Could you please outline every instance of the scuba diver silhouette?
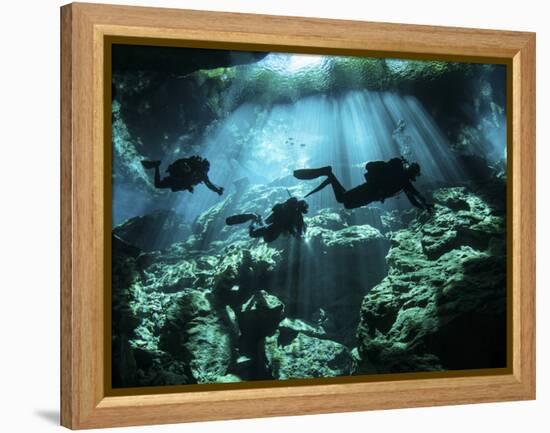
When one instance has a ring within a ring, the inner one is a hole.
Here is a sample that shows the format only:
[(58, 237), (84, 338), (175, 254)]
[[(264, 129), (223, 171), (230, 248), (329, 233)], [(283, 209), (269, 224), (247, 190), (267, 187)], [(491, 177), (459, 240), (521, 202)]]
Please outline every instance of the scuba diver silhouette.
[(420, 167), (418, 163), (409, 163), (405, 157), (391, 159), (387, 161), (371, 161), (364, 166), (367, 171), (365, 175), (366, 182), (350, 190), (346, 190), (334, 175), (330, 166), (314, 169), (300, 169), (294, 171), (294, 176), (299, 179), (304, 180), (314, 179), (323, 176), (328, 177), (320, 185), (309, 193), (305, 197), (321, 190), (331, 184), (337, 202), (342, 203), (346, 209), (352, 209), (367, 205), (373, 201), (383, 201), (404, 191), (411, 204), (421, 209), (425, 209), (429, 212), (433, 212), (433, 205), (428, 203), (412, 184), (420, 174)]
[(294, 197), (290, 197), (286, 202), (278, 203), (272, 208), (272, 212), (264, 223), (260, 215), (250, 213), (235, 215), (226, 218), (226, 225), (233, 225), (242, 224), (251, 221), (249, 228), (249, 235), (253, 238), (261, 238), (268, 243), (274, 241), (282, 234), (291, 235), (299, 239), (306, 232), (306, 225), (302, 216), (308, 212), (308, 204), (303, 200), (299, 200)]
[(192, 157), (179, 159), (168, 166), (166, 171), (170, 174), (161, 180), (159, 168), (161, 161), (150, 161), (146, 160), (140, 161), (145, 169), (155, 169), (154, 180), (154, 184), (157, 189), (170, 188), (173, 192), (186, 190), (192, 193), (196, 185), (203, 182), (208, 188), (219, 195), (223, 194), (224, 188), (214, 185), (208, 177), (208, 173), (210, 165), (208, 160), (199, 156), (190, 156)]

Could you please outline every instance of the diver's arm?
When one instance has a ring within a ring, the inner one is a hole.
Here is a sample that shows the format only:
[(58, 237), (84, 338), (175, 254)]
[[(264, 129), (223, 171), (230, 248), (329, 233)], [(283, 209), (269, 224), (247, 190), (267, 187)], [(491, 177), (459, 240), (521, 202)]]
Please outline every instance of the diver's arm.
[(224, 190), (223, 187), (218, 187), (211, 182), (207, 175), (206, 175), (203, 181), (206, 186), (211, 190), (214, 192), (215, 192), (220, 195), (222, 195)]
[(404, 191), (411, 204), (421, 209), (424, 209), (423, 205), (418, 201), (417, 200), (413, 191), (411, 191), (408, 189), (404, 189)]
[(431, 212), (433, 208), (433, 205), (429, 204), (416, 188), (410, 183), (403, 189), (408, 198), (411, 203), (415, 206), (421, 209), (425, 209)]

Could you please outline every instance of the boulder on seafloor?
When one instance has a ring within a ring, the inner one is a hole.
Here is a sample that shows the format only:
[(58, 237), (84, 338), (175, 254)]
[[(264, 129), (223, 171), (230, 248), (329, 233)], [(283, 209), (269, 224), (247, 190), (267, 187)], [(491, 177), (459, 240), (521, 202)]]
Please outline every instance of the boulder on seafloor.
[(263, 337), (270, 335), (275, 332), (277, 326), (284, 316), (284, 304), (275, 296), (271, 295), (264, 290), (260, 290), (251, 297), (242, 307), (238, 317), (239, 325), (243, 335), (247, 335), (252, 334)]
[(130, 244), (138, 247), (144, 251), (162, 250), (168, 247), (174, 243), (186, 240), (191, 233), (190, 226), (184, 220), (182, 216), (171, 210), (158, 210), (149, 214), (141, 216), (134, 217), (127, 220), (113, 229), (113, 233), (121, 239)]
[(220, 316), (221, 312), (216, 311), (211, 301), (206, 293), (196, 290), (186, 290), (168, 310), (164, 327), (160, 335), (159, 348), (187, 365), (191, 375), (197, 383), (209, 383), (216, 382), (227, 374), (227, 370), (234, 358), (235, 350), (230, 331)]
[(139, 260), (142, 270), (139, 285), (143, 291), (151, 293), (157, 292), (168, 293), (176, 293), (186, 289), (201, 287), (210, 287), (213, 279), (219, 273), (219, 257), (207, 254), (201, 254), (194, 251), (188, 251), (184, 243), (176, 243), (166, 250), (149, 252), (140, 255)]
[(353, 374), (354, 368), (354, 361), (349, 349), (345, 346), (334, 341), (319, 338), (299, 332), (291, 342), (283, 346), (278, 345), (279, 335), (279, 330), (274, 335), (266, 339), (266, 354), (268, 367), (273, 377), (277, 379), (316, 378), (340, 376)]
[(306, 335), (321, 338), (326, 337), (326, 331), (320, 326), (313, 326), (299, 319), (286, 318), (281, 321), (278, 327), (278, 344), (281, 346), (285, 346), (295, 339), (299, 332)]
[(279, 323), (284, 318), (284, 304), (276, 297), (263, 290), (259, 290), (250, 297), (236, 312), (236, 318), (238, 323), (239, 333), (238, 351), (240, 356), (231, 367), (230, 373), (236, 374), (246, 380), (272, 379), (272, 377), (266, 368), (265, 341), (265, 337), (274, 333)]
[(130, 306), (134, 299), (134, 294), (130, 288), (139, 277), (139, 267), (136, 260), (142, 252), (137, 248), (128, 244), (113, 234), (112, 239), (113, 272), (112, 277), (112, 331), (113, 335), (112, 342), (112, 382), (115, 387), (135, 385), (137, 370), (136, 359), (129, 341), (139, 323), (139, 319)]
[(274, 270), (280, 252), (262, 243), (257, 244), (240, 242), (222, 249), (216, 269), (211, 281), (214, 288), (214, 294), (220, 302), (228, 304), (237, 311), (252, 295), (268, 279), (268, 275)]
[(434, 193), (434, 200), (438, 205), (437, 210), (429, 221), (422, 225), (422, 237), (421, 242), (424, 253), (431, 259), (436, 259), (442, 255), (462, 245), (468, 245), (477, 250), (485, 250), (488, 246), (488, 241), (494, 237), (502, 238), (504, 231), (504, 220), (503, 216), (496, 215), (492, 208), (483, 200), (473, 193), (468, 193), (464, 187), (440, 189)]
[[(359, 353), (364, 362), (360, 367), (361, 371), (393, 372), (504, 367), (506, 362), (506, 264), (502, 217), (493, 213), (492, 209), (472, 193), (462, 188), (440, 190), (434, 194), (437, 203), (435, 213), (428, 223), (414, 222), (411, 227), (392, 233), (392, 246), (387, 257), (389, 268), (388, 276), (368, 293), (361, 307), (361, 320), (357, 331)], [(475, 242), (460, 233), (465, 227), (476, 232)], [(456, 231), (450, 237), (435, 236), (434, 231), (443, 234), (445, 230)], [(435, 237), (439, 238), (438, 249), (434, 247)]]

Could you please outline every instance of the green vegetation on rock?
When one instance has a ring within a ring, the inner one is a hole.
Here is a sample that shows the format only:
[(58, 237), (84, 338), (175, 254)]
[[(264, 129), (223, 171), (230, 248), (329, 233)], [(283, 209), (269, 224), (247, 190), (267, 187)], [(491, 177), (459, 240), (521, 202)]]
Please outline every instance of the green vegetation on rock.
[(361, 321), (357, 331), (359, 342), (359, 352), (363, 359), (361, 370), (365, 372), (394, 372), (493, 367), (505, 365), (506, 291), (505, 250), (502, 216), (496, 215), (484, 201), (464, 188), (449, 188), (435, 191), (436, 214), (426, 222), (414, 221), (410, 227), (394, 232), (391, 236), (392, 245), (387, 257), (389, 268), (388, 276), (365, 297), (361, 309)]

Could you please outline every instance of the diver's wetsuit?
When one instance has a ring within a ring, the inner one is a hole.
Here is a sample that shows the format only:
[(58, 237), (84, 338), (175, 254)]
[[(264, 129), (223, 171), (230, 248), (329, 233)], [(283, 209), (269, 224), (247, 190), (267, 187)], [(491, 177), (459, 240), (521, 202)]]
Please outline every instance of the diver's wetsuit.
[(209, 161), (198, 156), (191, 156), (193, 157), (178, 159), (167, 168), (169, 175), (161, 179), (159, 167), (161, 161), (141, 161), (145, 169), (155, 168), (154, 181), (155, 187), (160, 189), (169, 188), (174, 192), (186, 190), (193, 193), (194, 187), (200, 183), (204, 183), (209, 189), (220, 195), (223, 194), (224, 189), (213, 184), (208, 177), (208, 173), (210, 166)]
[(313, 179), (325, 175), (327, 179), (307, 195), (306, 197), (331, 184), (337, 202), (344, 204), (344, 208), (351, 209), (361, 207), (375, 201), (383, 201), (403, 191), (413, 205), (421, 209), (426, 209), (430, 211), (432, 207), (416, 189), (411, 182), (421, 173), (418, 164), (405, 165), (405, 161), (401, 158), (393, 158), (387, 162), (383, 161), (374, 161), (366, 164), (367, 173), (365, 175), (366, 182), (350, 190), (345, 189), (333, 173), (330, 166), (314, 169), (304, 169), (294, 171), (294, 176), (299, 179)]
[(255, 238), (261, 238), (268, 243), (274, 241), (282, 234), (289, 235), (300, 238), (307, 228), (303, 218), (303, 214), (307, 213), (308, 207), (306, 202), (292, 197), (285, 202), (276, 204), (272, 209), (272, 212), (263, 224), (260, 215), (252, 214), (243, 214), (231, 216), (226, 219), (226, 224), (231, 225), (239, 224), (250, 221), (249, 232), (250, 237)]

